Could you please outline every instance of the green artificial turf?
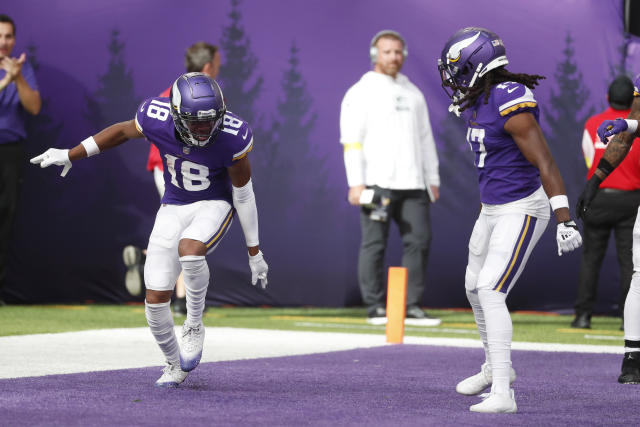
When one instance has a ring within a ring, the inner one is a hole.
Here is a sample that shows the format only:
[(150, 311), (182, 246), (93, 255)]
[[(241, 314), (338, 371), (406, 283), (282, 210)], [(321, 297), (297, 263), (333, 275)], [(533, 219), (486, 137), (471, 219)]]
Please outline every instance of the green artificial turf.
[[(46, 333), (113, 328), (145, 327), (144, 306), (140, 305), (36, 305), (29, 306), (15, 305), (0, 307), (0, 336)], [(210, 307), (205, 314), (204, 321), (207, 326), (292, 330), (320, 331), (385, 334), (385, 327), (366, 324), (366, 310), (359, 308), (264, 308)], [(573, 329), (569, 327), (572, 316), (549, 313), (524, 313), (514, 312), (512, 316), (514, 331), (513, 341), (568, 343), (621, 346), (623, 342), (623, 332), (619, 330), (621, 319), (612, 317), (593, 317), (591, 330)], [(446, 337), (479, 339), (470, 310), (442, 310), (430, 309), (429, 313), (442, 319), (442, 324), (437, 327), (405, 326), (405, 335), (412, 336)], [(184, 317), (175, 317), (178, 326), (184, 321)]]

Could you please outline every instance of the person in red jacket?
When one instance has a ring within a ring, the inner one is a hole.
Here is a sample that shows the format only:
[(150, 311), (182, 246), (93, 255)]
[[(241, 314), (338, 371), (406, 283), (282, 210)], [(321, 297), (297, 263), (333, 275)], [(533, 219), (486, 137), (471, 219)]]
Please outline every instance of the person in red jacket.
[[(575, 304), (575, 318), (571, 324), (572, 328), (591, 328), (591, 318), (596, 300), (599, 274), (611, 232), (614, 232), (618, 260), (620, 271), (620, 291), (619, 308), (622, 313), (626, 296), (629, 289), (633, 272), (632, 249), (632, 232), (640, 200), (640, 148), (636, 138), (630, 152), (624, 160), (600, 185), (597, 193), (584, 217), (583, 248), (579, 278), (577, 298)], [(602, 113), (593, 116), (587, 120), (583, 136), (582, 148), (588, 170), (587, 180), (592, 177), (606, 147), (595, 132), (602, 121), (628, 117), (633, 99), (633, 82), (626, 76), (619, 76), (610, 85), (608, 91), (608, 100), (610, 107)]]
[[(185, 64), (186, 72), (201, 72), (216, 80), (218, 75), (221, 61), (218, 47), (208, 43), (200, 41), (190, 46), (185, 53)], [(125, 286), (132, 295), (139, 295), (142, 291), (143, 280), (142, 275), (145, 255), (145, 251), (130, 244), (123, 249), (123, 258), (127, 271), (125, 277)], [(163, 177), (164, 171), (163, 163), (158, 148), (151, 141), (147, 164), (147, 170), (153, 173), (154, 181), (161, 199), (165, 190)], [(179, 275), (176, 286), (176, 297), (173, 304), (174, 314), (186, 315), (186, 294), (183, 275)], [(168, 97), (171, 89), (171, 85), (158, 96), (162, 97)]]

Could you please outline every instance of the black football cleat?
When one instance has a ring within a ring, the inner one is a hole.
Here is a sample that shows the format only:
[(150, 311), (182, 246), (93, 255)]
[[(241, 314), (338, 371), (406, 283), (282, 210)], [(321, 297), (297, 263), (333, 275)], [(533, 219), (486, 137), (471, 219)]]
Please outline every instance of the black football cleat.
[(621, 373), (617, 381), (622, 384), (640, 384), (640, 352), (626, 352), (622, 364)]

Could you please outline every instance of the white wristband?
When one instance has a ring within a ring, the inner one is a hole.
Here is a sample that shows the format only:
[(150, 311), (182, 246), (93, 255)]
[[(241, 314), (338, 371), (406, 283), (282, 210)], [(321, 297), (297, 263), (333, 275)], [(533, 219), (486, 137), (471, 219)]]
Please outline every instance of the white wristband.
[(568, 199), (566, 195), (557, 195), (550, 198), (549, 202), (553, 211), (555, 211), (561, 208), (569, 208), (569, 206)]
[(631, 133), (635, 133), (638, 127), (638, 122), (637, 120), (629, 119), (625, 119), (626, 122), (628, 127), (627, 132)]
[(81, 142), (87, 154), (87, 158), (100, 153), (100, 150), (98, 146), (93, 137), (92, 135)]

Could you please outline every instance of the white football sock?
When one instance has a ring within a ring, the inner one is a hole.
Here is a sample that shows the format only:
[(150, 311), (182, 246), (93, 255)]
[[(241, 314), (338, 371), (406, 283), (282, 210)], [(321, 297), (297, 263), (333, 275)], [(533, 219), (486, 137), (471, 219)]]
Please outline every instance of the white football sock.
[(202, 321), (202, 314), (204, 309), (207, 289), (209, 283), (210, 275), (209, 269), (206, 261), (205, 256), (188, 255), (179, 258), (182, 266), (186, 292), (187, 322), (190, 325), (199, 325)]
[(173, 364), (179, 363), (179, 346), (175, 335), (173, 317), (170, 308), (170, 302), (154, 304), (147, 303), (145, 299), (145, 315), (152, 334), (165, 357), (167, 361)]
[(490, 365), (490, 358), (485, 321), (484, 315), (479, 299), (477, 290), (472, 291), (466, 290), (466, 294), (473, 311), (475, 320), (479, 334), (480, 334), (484, 349), (485, 353), (485, 361)]
[[(640, 341), (640, 272), (634, 272), (628, 293), (626, 297), (624, 311), (624, 338), (628, 341)], [(631, 348), (625, 347), (625, 352), (640, 351), (640, 348)]]
[(506, 304), (506, 294), (492, 290), (483, 290), (478, 290), (478, 295), (486, 323), (487, 340), (489, 349), (493, 383), (492, 392), (503, 394), (509, 392), (510, 387), (509, 376), (511, 364), (510, 355), (510, 349), (512, 338), (512, 325), (510, 316)]

